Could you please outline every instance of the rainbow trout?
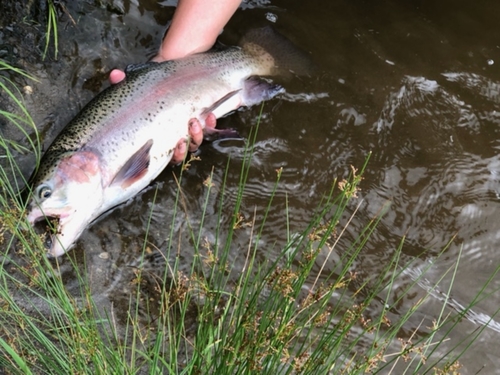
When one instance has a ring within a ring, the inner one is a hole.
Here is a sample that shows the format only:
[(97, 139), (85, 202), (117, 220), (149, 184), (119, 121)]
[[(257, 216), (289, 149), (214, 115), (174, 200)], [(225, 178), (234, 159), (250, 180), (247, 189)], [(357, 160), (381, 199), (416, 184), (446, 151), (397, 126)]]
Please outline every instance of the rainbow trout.
[(188, 136), (188, 121), (196, 117), (203, 126), (208, 113), (213, 113), (218, 118), (242, 106), (250, 106), (271, 98), (284, 91), (281, 86), (270, 83), (257, 77), (275, 75), (292, 71), (299, 74), (307, 63), (290, 41), (268, 28), (250, 31), (240, 46), (194, 55), (187, 58), (159, 63), (146, 63), (127, 70), (125, 80), (104, 90), (88, 103), (83, 109), (63, 130), (44, 154), (39, 169), (32, 177), (30, 185), (32, 191), (28, 215), (31, 224), (43, 219), (56, 219), (57, 229), (51, 236), (48, 252), (49, 256), (61, 256), (72, 246), (89, 224), (103, 213), (135, 196), (156, 178), (169, 163), (178, 140)]

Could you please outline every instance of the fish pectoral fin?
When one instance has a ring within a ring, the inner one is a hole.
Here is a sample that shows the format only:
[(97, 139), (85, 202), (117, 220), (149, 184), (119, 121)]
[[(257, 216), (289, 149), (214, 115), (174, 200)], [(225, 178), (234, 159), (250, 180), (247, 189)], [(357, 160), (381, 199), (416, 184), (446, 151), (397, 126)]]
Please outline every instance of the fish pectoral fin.
[(212, 113), (219, 107), (241, 91), (241, 89), (239, 89), (230, 92), (219, 99), (209, 107), (204, 109), (201, 115), (204, 116), (209, 115), (207, 114)]
[(126, 188), (142, 178), (147, 172), (149, 166), (150, 160), (150, 151), (154, 141), (150, 139), (137, 151), (133, 154), (131, 158), (126, 162), (115, 176), (112, 181), (110, 185), (119, 184), (122, 188)]

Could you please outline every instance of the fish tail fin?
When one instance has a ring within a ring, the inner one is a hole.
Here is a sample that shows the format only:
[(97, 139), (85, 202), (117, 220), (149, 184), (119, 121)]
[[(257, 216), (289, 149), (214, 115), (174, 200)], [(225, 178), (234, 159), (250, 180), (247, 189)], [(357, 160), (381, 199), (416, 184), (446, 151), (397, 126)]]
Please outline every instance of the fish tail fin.
[(241, 40), (240, 44), (244, 50), (256, 56), (263, 54), (256, 50), (256, 46), (264, 50), (267, 54), (271, 56), (274, 61), (274, 65), (271, 69), (271, 75), (281, 75), (287, 77), (292, 75), (307, 76), (311, 75), (315, 69), (314, 63), (308, 54), (304, 51), (300, 49), (284, 36), (276, 31), (270, 26), (251, 30), (247, 32)]

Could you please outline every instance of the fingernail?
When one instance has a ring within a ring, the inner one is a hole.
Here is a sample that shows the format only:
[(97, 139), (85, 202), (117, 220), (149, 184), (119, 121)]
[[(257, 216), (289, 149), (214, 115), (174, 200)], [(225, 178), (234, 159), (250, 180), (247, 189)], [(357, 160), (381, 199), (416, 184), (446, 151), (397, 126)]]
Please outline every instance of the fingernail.
[(189, 124), (190, 129), (193, 133), (201, 131), (200, 130), (198, 123), (199, 124), (196, 120), (191, 120), (190, 119)]

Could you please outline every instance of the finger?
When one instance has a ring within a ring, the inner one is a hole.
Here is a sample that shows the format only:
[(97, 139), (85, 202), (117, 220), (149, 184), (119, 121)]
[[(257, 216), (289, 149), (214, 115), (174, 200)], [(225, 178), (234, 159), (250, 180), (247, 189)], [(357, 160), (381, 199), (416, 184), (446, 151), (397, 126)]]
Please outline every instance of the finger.
[(189, 151), (193, 152), (196, 151), (201, 144), (203, 140), (203, 129), (201, 124), (198, 119), (194, 118), (190, 119), (188, 124), (189, 126), (189, 134), (190, 138)]
[(115, 84), (120, 82), (126, 77), (125, 72), (122, 71), (117, 69), (113, 69), (110, 73), (109, 78), (109, 80), (111, 84)]
[(175, 149), (174, 147), (174, 152), (171, 161), (172, 164), (178, 164), (182, 162), (185, 158), (187, 153), (187, 141), (185, 138), (181, 138), (177, 143)]
[(209, 128), (215, 128), (216, 126), (216, 115), (215, 117), (214, 113), (209, 113), (206, 118), (205, 121), (205, 126)]

